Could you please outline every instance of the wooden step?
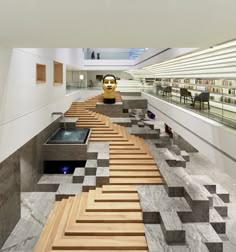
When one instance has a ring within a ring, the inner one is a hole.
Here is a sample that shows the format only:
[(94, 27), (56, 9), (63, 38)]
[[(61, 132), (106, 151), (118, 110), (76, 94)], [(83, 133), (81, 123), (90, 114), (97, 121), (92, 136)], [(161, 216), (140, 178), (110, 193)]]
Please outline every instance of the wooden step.
[(64, 232), (68, 224), (67, 224), (69, 220), (70, 214), (71, 212), (74, 199), (74, 197), (69, 197), (66, 202), (66, 204), (63, 210), (63, 213), (59, 221), (59, 224), (55, 234), (55, 238), (54, 241), (59, 239), (64, 236)]
[(146, 152), (142, 150), (130, 150), (128, 153), (127, 150), (120, 149), (116, 150), (112, 150), (112, 149), (109, 151), (111, 156), (111, 154), (114, 155), (121, 155), (119, 154), (126, 155), (142, 155), (146, 154)]
[(66, 200), (62, 200), (54, 203), (54, 206), (50, 213), (50, 214), (42, 232), (38, 241), (34, 249), (34, 252), (46, 252), (50, 249), (53, 242), (54, 236), (56, 231), (58, 227), (59, 222), (63, 213), (64, 208), (66, 203)]
[(153, 160), (153, 157), (146, 154), (145, 155), (139, 154), (141, 155), (135, 155), (131, 154), (129, 155), (125, 154), (113, 155), (115, 154), (110, 154), (110, 160), (120, 160), (118, 159), (124, 160), (129, 159), (127, 160), (133, 159), (138, 160), (142, 159), (143, 160)]
[(149, 160), (110, 160), (109, 164), (112, 165), (117, 165), (121, 164), (130, 165), (137, 165), (135, 164), (140, 165), (140, 164), (147, 165), (154, 165), (155, 163), (155, 162), (152, 158), (151, 160), (147, 159)]
[(109, 138), (103, 137), (98, 138), (90, 137), (90, 140), (93, 141), (111, 141), (116, 143), (116, 141), (118, 145), (124, 144), (125, 145), (131, 145), (130, 141), (129, 143), (128, 140), (129, 139), (124, 139), (112, 137)]
[[(76, 127), (82, 128), (80, 127), (85, 128), (92, 128), (92, 129), (96, 128), (100, 128), (103, 126), (100, 125), (96, 125), (82, 124), (81, 125), (78, 123), (76, 123)], [(110, 128), (108, 126), (104, 125), (103, 128), (104, 126), (104, 131), (106, 128)]]
[(103, 212), (101, 211), (112, 212), (141, 212), (141, 208), (139, 202), (94, 202), (95, 196), (95, 192), (94, 190), (90, 190), (89, 192), (87, 204), (86, 209), (86, 211), (91, 212)]
[(86, 207), (87, 203), (88, 193), (82, 193), (79, 206), (77, 210), (77, 213), (76, 222), (80, 223), (81, 222), (86, 222), (91, 223), (89, 222), (96, 223), (138, 223), (142, 222), (142, 213), (140, 212), (90, 212), (86, 212)]
[(139, 202), (139, 199), (138, 194), (130, 193), (112, 193), (106, 194), (108, 193), (103, 193), (102, 188), (97, 188), (96, 191), (95, 198), (95, 202)]
[(133, 146), (134, 144), (130, 141), (124, 142), (122, 141), (118, 142), (120, 141), (114, 143), (110, 143), (110, 148), (113, 147), (120, 146), (121, 145), (125, 146), (130, 145), (128, 146)]
[(73, 251), (77, 249), (79, 250), (84, 249), (82, 250), (88, 249), (106, 251), (110, 249), (111, 250), (130, 250), (146, 250), (148, 249), (146, 241), (145, 236), (101, 236), (97, 237), (85, 236), (80, 236), (78, 240), (78, 238), (69, 237), (65, 239), (56, 240), (53, 244), (52, 249), (54, 250), (58, 249), (60, 250), (64, 249), (64, 250), (68, 249)]
[(162, 178), (121, 178), (110, 178), (110, 180), (109, 180), (111, 185), (137, 185), (154, 184), (163, 184), (163, 182)]
[(75, 221), (77, 222), (80, 223), (142, 223), (143, 221), (141, 212), (86, 212), (86, 213), (78, 217), (79, 218)]
[(143, 236), (145, 235), (143, 223), (77, 223), (77, 225), (71, 227), (65, 231), (65, 235), (74, 236), (88, 236), (86, 235), (93, 236), (117, 236), (115, 235), (122, 236)]
[(133, 145), (129, 146), (122, 146), (116, 145), (118, 146), (112, 145), (112, 147), (110, 143), (109, 149), (110, 151), (113, 150), (114, 151), (119, 150), (123, 150), (127, 151), (128, 149), (128, 151), (133, 150), (140, 150), (140, 148), (136, 146)]
[(110, 171), (110, 178), (155, 178), (160, 177), (160, 173), (157, 171)]
[(118, 186), (112, 185), (103, 185), (102, 189), (103, 193), (121, 193), (119, 192), (126, 193), (137, 193), (137, 187), (133, 185), (116, 185)]
[(110, 171), (158, 171), (158, 169), (156, 165), (110, 165), (109, 168)]
[(99, 131), (106, 132), (114, 132), (114, 129), (110, 127), (105, 128), (105, 127), (102, 128), (98, 127), (97, 128), (93, 128), (93, 131), (96, 132), (101, 132)]
[[(118, 249), (120, 250), (116, 250), (112, 249), (114, 250), (105, 250), (105, 251), (106, 252), (116, 252), (114, 251), (121, 252), (148, 252), (148, 250), (125, 250), (121, 249), (123, 250)], [(86, 250), (88, 249), (84, 250), (85, 249), (81, 250), (81, 249), (79, 250), (73, 250), (73, 252), (104, 252), (104, 251), (100, 250)], [(51, 250), (48, 252), (71, 252), (71, 250)]]
[(91, 136), (91, 138), (120, 138), (124, 137), (120, 135), (116, 135), (114, 134), (115, 135), (104, 134), (100, 135), (102, 134), (92, 133)]
[(100, 135), (110, 135), (114, 136), (115, 135), (119, 135), (119, 133), (114, 131), (95, 131), (93, 128), (92, 132), (93, 134)]
[(92, 121), (94, 122), (90, 121), (92, 122), (85, 122), (78, 120), (77, 124), (80, 125), (92, 125), (90, 126), (97, 125), (101, 125), (99, 126), (104, 125), (106, 125), (105, 122), (99, 122), (101, 121), (97, 122)]

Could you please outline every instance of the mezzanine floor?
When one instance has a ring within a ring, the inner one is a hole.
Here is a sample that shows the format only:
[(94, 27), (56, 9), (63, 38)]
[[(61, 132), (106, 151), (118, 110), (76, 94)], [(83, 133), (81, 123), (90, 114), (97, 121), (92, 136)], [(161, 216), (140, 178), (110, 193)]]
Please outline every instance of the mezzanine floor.
[[(158, 94), (152, 91), (152, 89), (148, 88), (144, 88), (143, 91), (166, 101), (182, 107), (186, 109), (190, 110), (195, 113), (197, 113), (206, 117), (210, 119), (212, 119), (225, 125), (226, 126), (236, 129), (236, 112), (233, 112), (222, 109), (224, 106), (224, 104), (222, 104), (222, 108), (218, 108), (211, 106), (210, 110), (207, 109), (207, 105), (205, 102), (205, 108), (201, 110), (196, 106), (196, 108), (194, 108), (190, 105), (192, 101), (187, 100), (185, 104), (182, 98), (182, 103), (180, 103), (180, 98), (176, 96), (172, 95), (164, 96), (162, 94)], [(233, 105), (231, 106), (236, 106), (234, 105)]]

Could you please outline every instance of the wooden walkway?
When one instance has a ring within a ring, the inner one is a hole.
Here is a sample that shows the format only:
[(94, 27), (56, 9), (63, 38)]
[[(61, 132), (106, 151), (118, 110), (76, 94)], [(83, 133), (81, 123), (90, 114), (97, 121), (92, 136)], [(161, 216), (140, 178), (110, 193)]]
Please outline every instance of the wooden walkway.
[[(90, 137), (90, 141), (99, 142), (104, 142), (108, 141), (110, 144), (109, 155), (110, 183), (94, 190), (88, 192), (84, 192), (75, 197), (71, 197), (55, 203), (50, 215), (34, 251), (37, 252), (59, 252), (80, 251), (84, 252), (95, 251), (124, 251), (122, 252), (148, 251), (145, 235), (141, 209), (138, 195), (136, 185), (155, 184), (163, 184), (163, 180), (151, 154), (143, 139), (127, 133), (124, 127), (111, 123), (108, 117), (89, 110), (96, 107), (96, 101), (101, 100), (101, 96), (96, 96), (84, 102), (73, 102), (65, 116), (69, 116), (80, 117), (75, 126), (85, 128), (91, 128), (92, 132)], [(120, 99), (119, 93), (117, 93), (118, 100)]]

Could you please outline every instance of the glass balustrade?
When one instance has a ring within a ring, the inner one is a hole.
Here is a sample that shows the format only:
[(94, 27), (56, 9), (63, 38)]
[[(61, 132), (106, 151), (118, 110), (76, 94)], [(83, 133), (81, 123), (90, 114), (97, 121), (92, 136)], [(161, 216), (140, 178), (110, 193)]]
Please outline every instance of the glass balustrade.
[(197, 113), (226, 125), (233, 128), (236, 128), (236, 80), (199, 80), (195, 79), (191, 80), (169, 79), (161, 80), (157, 81), (151, 85), (143, 85), (143, 92), (151, 94), (166, 101), (174, 104)]
[(119, 49), (113, 48), (109, 49), (101, 48), (84, 48), (84, 59), (88, 60), (92, 59), (99, 60), (133, 60), (142, 54), (146, 49), (147, 48), (129, 48)]

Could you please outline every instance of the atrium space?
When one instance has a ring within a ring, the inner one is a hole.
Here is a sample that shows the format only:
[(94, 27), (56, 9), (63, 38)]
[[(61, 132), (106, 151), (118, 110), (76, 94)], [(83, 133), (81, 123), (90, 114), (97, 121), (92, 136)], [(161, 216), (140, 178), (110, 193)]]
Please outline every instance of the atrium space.
[(136, 252), (236, 252), (236, 45), (235, 14), (236, 2), (232, 0), (224, 1), (166, 1), (156, 0), (142, 1), (80, 0), (23, 1), (3, 0), (0, 4), (0, 252)]

